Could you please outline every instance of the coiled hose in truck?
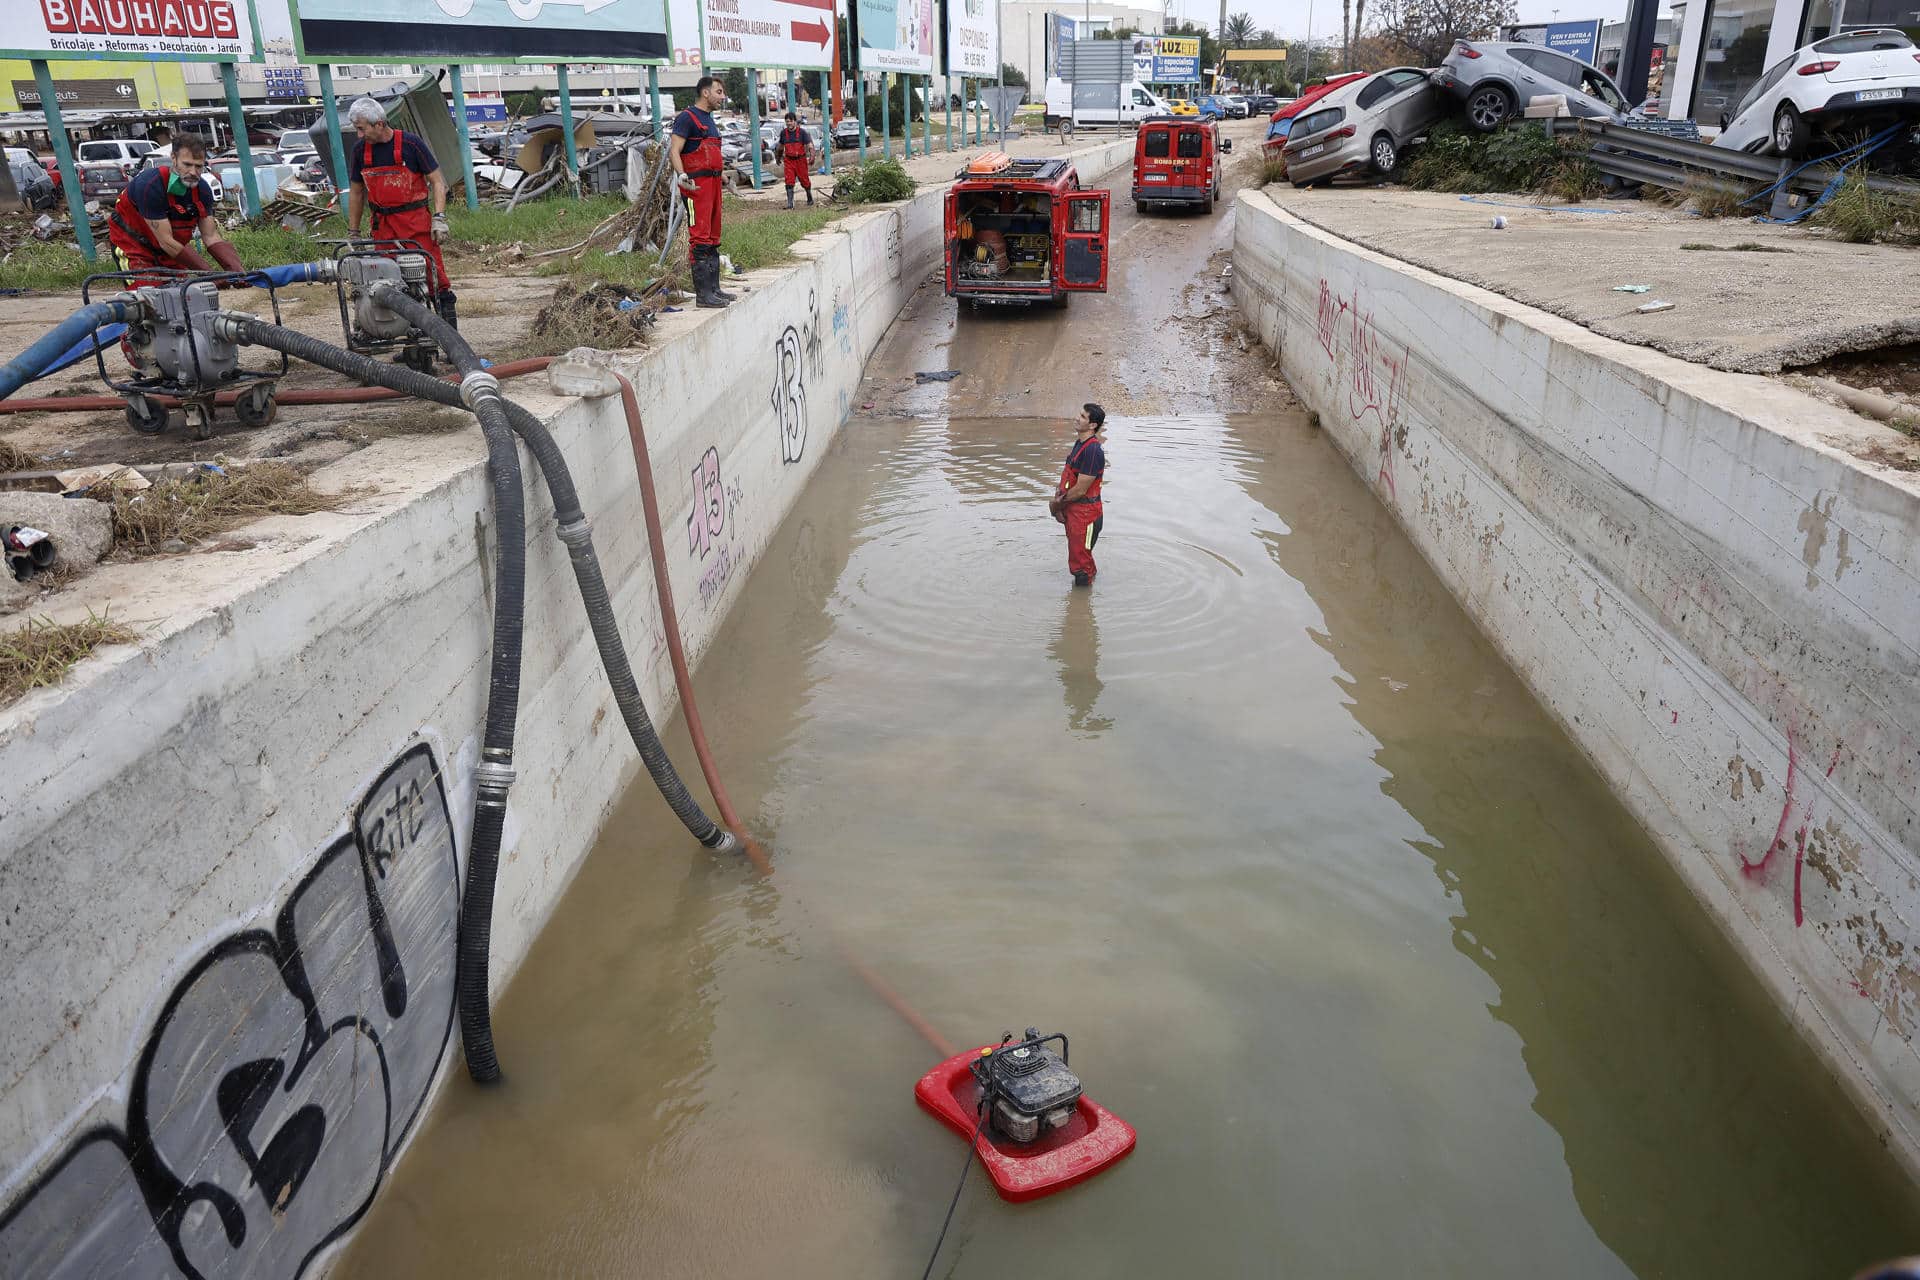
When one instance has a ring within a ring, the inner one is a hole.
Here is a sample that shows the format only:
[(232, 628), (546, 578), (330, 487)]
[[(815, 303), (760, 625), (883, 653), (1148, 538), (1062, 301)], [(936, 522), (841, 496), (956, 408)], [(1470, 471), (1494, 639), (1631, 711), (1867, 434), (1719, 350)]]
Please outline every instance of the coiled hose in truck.
[[(699, 808), (678, 776), (648, 716), (621, 638), (587, 522), (562, 453), (546, 427), (529, 410), (495, 396), (511, 430), (525, 439), (548, 484), (556, 512), (559, 535), (565, 543), (609, 683), (633, 741), (661, 793), (691, 833), (707, 848), (728, 850), (734, 839)], [(492, 895), (497, 871), (499, 828), (495, 824), (483, 846), (485, 812), (477, 807), (463, 912), (456, 987), (469, 1072), (477, 1082), (489, 1082), (500, 1077), (491, 1031), (487, 984)], [(461, 388), (402, 367), (381, 363), (278, 326), (236, 315), (234, 339), (276, 349), (351, 377), (450, 406), (466, 404)], [(518, 455), (512, 467), (518, 501)], [(515, 663), (517, 700), (517, 633)]]

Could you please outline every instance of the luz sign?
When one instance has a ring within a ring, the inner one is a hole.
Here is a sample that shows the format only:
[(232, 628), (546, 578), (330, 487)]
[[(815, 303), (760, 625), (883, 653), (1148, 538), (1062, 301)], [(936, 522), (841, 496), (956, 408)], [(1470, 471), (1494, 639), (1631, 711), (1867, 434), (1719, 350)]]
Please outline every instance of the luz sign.
[(258, 61), (260, 46), (251, 0), (8, 0), (6, 29), (0, 35), (0, 59), (120, 60), (133, 61)]

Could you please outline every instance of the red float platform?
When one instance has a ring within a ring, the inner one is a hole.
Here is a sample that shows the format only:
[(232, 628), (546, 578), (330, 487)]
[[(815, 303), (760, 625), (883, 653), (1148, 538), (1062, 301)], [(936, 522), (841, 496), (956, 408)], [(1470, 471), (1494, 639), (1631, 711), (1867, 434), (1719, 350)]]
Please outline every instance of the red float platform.
[[(982, 1162), (1001, 1198), (1014, 1203), (1038, 1199), (1089, 1179), (1132, 1152), (1137, 1136), (1133, 1127), (1083, 1094), (1069, 1123), (1026, 1146), (996, 1136), (990, 1124), (981, 1130), (977, 1149)], [(978, 1120), (979, 1087), (968, 1067), (983, 1051), (977, 1048), (946, 1060), (924, 1075), (914, 1087), (917, 1103), (965, 1139), (973, 1136)]]

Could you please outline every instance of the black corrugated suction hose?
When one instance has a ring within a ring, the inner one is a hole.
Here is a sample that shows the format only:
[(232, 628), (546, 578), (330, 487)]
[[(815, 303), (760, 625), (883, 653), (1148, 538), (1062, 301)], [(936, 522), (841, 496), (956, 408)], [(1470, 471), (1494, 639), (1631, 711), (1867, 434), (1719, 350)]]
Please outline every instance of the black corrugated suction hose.
[[(525, 439), (545, 478), (555, 506), (559, 536), (565, 542), (608, 680), (634, 743), (663, 797), (695, 838), (710, 849), (730, 850), (735, 838), (708, 817), (686, 789), (658, 737), (642, 701), (571, 476), (557, 442), (537, 417), (496, 392), (476, 397), (473, 407), (486, 435), (498, 504), (503, 470), (488, 421), (498, 408), (510, 430)], [(504, 743), (493, 743), (496, 698), (490, 696), (487, 745), (504, 745), (505, 756), (483, 754), (481, 795), (477, 802), (462, 915), (456, 986), (464, 1047), (470, 1074), (478, 1083), (498, 1080), (500, 1073), (491, 1031), (487, 981), (492, 906), (507, 785), (511, 780), (512, 720), (507, 720)], [(447, 353), (464, 372), (479, 371), (483, 377), (461, 386), (350, 352), (297, 332), (246, 317), (236, 317), (236, 338), (277, 350), (359, 380), (443, 404), (466, 405), (471, 386), (491, 383), (456, 332), (453, 339), (472, 364), (463, 367), (454, 352)], [(518, 458), (509, 438), (505, 446), (512, 478), (515, 537), (514, 619), (519, 620), (524, 570), (524, 519), (521, 512)], [(419, 326), (424, 319), (452, 333), (436, 314), (403, 295), (381, 299)], [(507, 522), (501, 505), (501, 545), (496, 551), (499, 578), (506, 583)], [(512, 636), (512, 708), (517, 708), (519, 629)], [(496, 608), (495, 693), (500, 692), (499, 620), (504, 609)], [(489, 789), (498, 791), (498, 807), (489, 804)], [(397, 300), (419, 309), (409, 314)], [(438, 342), (442, 335), (421, 324)]]
[[(508, 792), (513, 779), (512, 752), (518, 700), (524, 603), (525, 527), (519, 457), (496, 385), (489, 376), (481, 387), (457, 387), (425, 378), (474, 410), (486, 439), (497, 522), (496, 587), (488, 702), (482, 740), (482, 760), (476, 772), (476, 799), (456, 958), (456, 996), (469, 1075), (478, 1083), (496, 1082), (501, 1076), (491, 1034), (487, 976), (492, 908)], [(421, 390), (393, 376), (403, 372), (291, 330), (234, 315), (235, 339), (265, 346), (324, 367), (404, 391)]]

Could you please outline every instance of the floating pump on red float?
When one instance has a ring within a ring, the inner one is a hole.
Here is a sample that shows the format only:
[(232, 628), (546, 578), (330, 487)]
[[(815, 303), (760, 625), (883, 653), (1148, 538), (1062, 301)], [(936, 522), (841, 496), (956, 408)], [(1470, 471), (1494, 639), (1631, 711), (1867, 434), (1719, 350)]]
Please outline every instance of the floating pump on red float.
[[(916, 1099), (922, 1107), (972, 1143), (1002, 1199), (1014, 1202), (1032, 1201), (1085, 1181), (1132, 1152), (1138, 1135), (1130, 1125), (1086, 1096), (1080, 1081), (1068, 1068), (1068, 1038), (1059, 1032), (1043, 1036), (1031, 1027), (1017, 1044), (1009, 1033), (998, 1046), (985, 1046), (950, 1058), (929, 1071), (915, 1086)], [(1047, 1047), (1057, 1040), (1059, 1052)]]

